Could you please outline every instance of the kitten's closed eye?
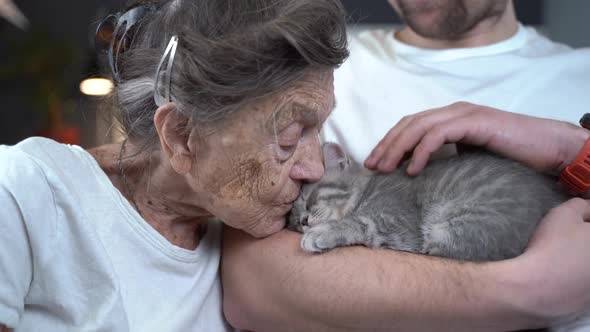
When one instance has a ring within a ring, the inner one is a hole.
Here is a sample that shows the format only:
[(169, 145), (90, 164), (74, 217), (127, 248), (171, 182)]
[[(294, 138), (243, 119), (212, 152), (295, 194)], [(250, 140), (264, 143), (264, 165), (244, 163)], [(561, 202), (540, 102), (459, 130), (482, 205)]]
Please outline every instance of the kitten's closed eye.
[(291, 230), (302, 232), (303, 230), (303, 226), (307, 226), (308, 213), (305, 209), (305, 203), (301, 197), (295, 202), (295, 203), (293, 208), (288, 216), (288, 223), (287, 228)]

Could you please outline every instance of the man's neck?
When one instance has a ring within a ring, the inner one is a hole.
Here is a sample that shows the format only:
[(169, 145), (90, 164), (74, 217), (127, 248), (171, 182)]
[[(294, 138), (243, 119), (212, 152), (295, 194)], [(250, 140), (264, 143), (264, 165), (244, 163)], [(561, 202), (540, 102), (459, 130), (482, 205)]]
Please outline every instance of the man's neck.
[(407, 26), (403, 29), (395, 34), (395, 38), (407, 44), (422, 48), (435, 49), (446, 49), (476, 47), (490, 45), (508, 39), (517, 33), (518, 27), (518, 22), (516, 18), (513, 6), (509, 6), (502, 16), (493, 17), (483, 20), (462, 36), (450, 40), (434, 39), (426, 38), (417, 34)]

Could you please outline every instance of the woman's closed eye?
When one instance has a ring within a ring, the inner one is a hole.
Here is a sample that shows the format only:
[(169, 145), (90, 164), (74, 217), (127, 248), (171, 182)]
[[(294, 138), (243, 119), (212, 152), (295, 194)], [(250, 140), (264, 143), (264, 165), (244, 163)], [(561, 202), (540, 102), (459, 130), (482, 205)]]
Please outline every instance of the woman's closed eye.
[(277, 138), (277, 142), (279, 147), (279, 157), (281, 160), (285, 160), (291, 157), (295, 151), (298, 145), (302, 135), (303, 130), (303, 126), (298, 123), (294, 123), (285, 129), (279, 134)]

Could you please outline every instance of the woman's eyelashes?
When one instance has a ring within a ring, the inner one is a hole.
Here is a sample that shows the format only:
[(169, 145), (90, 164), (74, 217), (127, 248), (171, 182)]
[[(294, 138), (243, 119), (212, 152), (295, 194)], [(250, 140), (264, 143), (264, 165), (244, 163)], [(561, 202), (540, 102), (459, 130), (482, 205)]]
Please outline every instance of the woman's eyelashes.
[(281, 131), (279, 133), (276, 137), (277, 146), (279, 151), (278, 156), (281, 161), (285, 161), (293, 155), (303, 140), (308, 139), (316, 139), (320, 136), (321, 127), (316, 124), (312, 125), (305, 125), (299, 122), (297, 122), (290, 125)]
[(301, 124), (297, 123), (293, 123), (285, 129), (280, 132), (277, 138), (277, 144), (280, 150), (279, 157), (280, 159), (285, 160), (291, 157), (294, 153), (301, 139), (304, 128)]

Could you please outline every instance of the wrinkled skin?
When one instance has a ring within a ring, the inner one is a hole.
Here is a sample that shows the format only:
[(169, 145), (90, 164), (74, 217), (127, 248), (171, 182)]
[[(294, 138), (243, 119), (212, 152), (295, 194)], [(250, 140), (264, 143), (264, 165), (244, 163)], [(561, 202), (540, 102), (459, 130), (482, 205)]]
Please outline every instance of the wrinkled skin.
[(503, 14), (507, 7), (508, 0), (395, 0), (389, 0), (390, 3), (407, 25), (418, 34), (427, 38), (452, 40), (462, 36), (483, 20), (490, 18), (499, 17)]
[(148, 150), (139, 142), (128, 141), (122, 150), (122, 144), (105, 145), (89, 150), (115, 186), (129, 201), (145, 221), (174, 245), (192, 250), (198, 246), (204, 226), (211, 217), (219, 218), (227, 225), (244, 231), (255, 237), (264, 237), (281, 230), (286, 222), (285, 217), (299, 193), (302, 183), (319, 180), (324, 172), (318, 133), (323, 123), (334, 107), (333, 70), (311, 72), (297, 82), (271, 95), (264, 97), (236, 112), (228, 115), (227, 119), (213, 125), (192, 125), (186, 116), (177, 111), (174, 102), (163, 105), (155, 112), (154, 121), (161, 144)]
[(324, 173), (318, 132), (334, 106), (333, 83), (332, 72), (310, 74), (303, 80), (284, 91), (264, 99), (249, 109), (238, 112), (199, 142), (195, 142), (196, 159), (192, 171), (194, 176), (191, 185), (195, 192), (203, 193), (206, 197), (202, 207), (231, 227), (243, 230), (257, 237), (267, 236), (282, 229), (285, 224), (285, 217), (299, 193), (302, 183), (306, 181), (317, 181)]

